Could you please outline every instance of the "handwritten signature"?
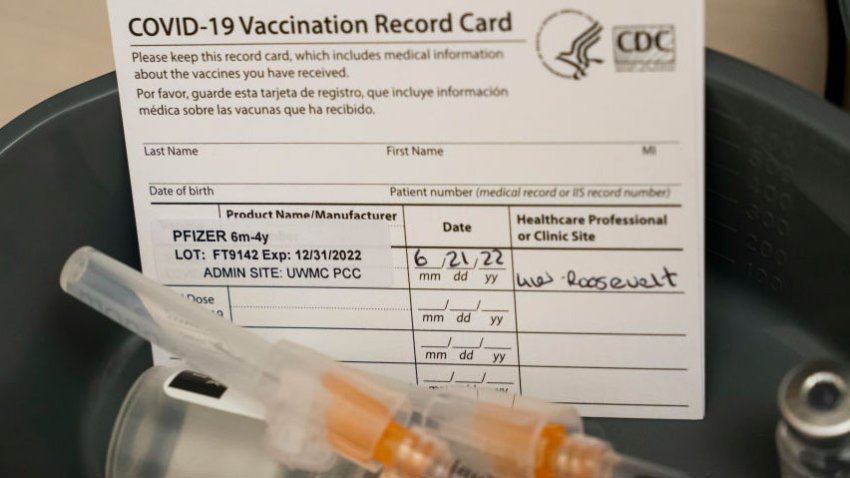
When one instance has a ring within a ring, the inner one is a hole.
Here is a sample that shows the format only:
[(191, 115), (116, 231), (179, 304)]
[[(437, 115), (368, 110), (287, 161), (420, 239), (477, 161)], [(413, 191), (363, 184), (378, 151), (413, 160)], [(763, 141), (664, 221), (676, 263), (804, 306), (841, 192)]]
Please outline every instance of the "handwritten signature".
[(516, 275), (517, 283), (518, 287), (528, 287), (539, 288), (543, 286), (553, 282), (554, 279), (549, 272), (545, 272), (545, 278), (543, 275), (535, 276), (524, 277), (518, 273)]
[[(640, 275), (636, 274), (630, 276), (580, 275), (572, 268), (559, 278), (566, 283), (567, 287), (583, 289), (592, 289), (601, 291), (626, 289), (635, 290), (645, 290), (667, 288), (676, 288), (678, 273), (670, 270), (667, 266), (662, 266), (662, 271)], [(541, 288), (556, 281), (550, 272), (546, 271), (542, 274), (534, 275), (523, 275), (517, 272), (516, 277), (517, 288)]]

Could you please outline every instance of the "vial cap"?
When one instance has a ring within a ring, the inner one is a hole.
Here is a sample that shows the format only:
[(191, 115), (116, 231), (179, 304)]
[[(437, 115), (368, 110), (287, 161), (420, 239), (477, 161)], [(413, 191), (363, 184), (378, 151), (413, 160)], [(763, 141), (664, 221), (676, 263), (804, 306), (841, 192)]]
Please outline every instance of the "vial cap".
[(783, 379), (779, 388), (778, 403), (783, 417), (790, 427), (803, 436), (814, 439), (829, 439), (841, 437), (850, 434), (850, 367), (836, 361), (820, 360), (802, 364), (791, 370)]

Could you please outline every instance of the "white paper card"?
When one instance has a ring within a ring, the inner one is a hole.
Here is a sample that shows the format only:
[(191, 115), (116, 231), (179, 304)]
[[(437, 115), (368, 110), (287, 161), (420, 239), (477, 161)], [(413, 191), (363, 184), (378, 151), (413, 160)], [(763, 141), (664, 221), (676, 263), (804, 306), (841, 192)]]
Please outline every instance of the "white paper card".
[[(109, 0), (110, 17), (143, 268), (146, 273), (236, 323), (271, 339), (287, 338), (368, 370), (429, 387), (487, 387), (577, 405), (583, 415), (695, 419), (703, 417), (703, 5), (699, 0), (477, 1), (269, 2), (265, 1)], [(286, 244), (286, 253), (264, 256), (262, 237), (306, 224), (334, 227), (333, 240), (321, 245)], [(369, 274), (354, 274), (362, 257), (382, 257), (375, 245), (356, 240), (364, 228), (377, 226), (387, 231), (383, 257)], [(154, 351), (158, 364), (171, 359), (165, 351)]]

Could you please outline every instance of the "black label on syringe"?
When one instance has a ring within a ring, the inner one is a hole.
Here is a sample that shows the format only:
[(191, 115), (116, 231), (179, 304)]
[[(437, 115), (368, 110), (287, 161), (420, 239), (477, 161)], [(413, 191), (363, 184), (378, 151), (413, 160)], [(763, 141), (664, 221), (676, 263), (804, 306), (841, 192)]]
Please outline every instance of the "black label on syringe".
[(227, 387), (205, 375), (190, 371), (183, 371), (174, 377), (167, 386), (218, 399), (227, 391)]

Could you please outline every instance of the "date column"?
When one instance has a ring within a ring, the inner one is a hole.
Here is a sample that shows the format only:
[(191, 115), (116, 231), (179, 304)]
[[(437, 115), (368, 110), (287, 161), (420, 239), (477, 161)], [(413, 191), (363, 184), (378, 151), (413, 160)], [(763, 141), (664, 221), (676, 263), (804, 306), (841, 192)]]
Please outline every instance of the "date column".
[(420, 384), (434, 388), (453, 386), (480, 387), (519, 393), (519, 381), (510, 242), (510, 234), (506, 208), (482, 206), (404, 206), (405, 230), (416, 360)]

